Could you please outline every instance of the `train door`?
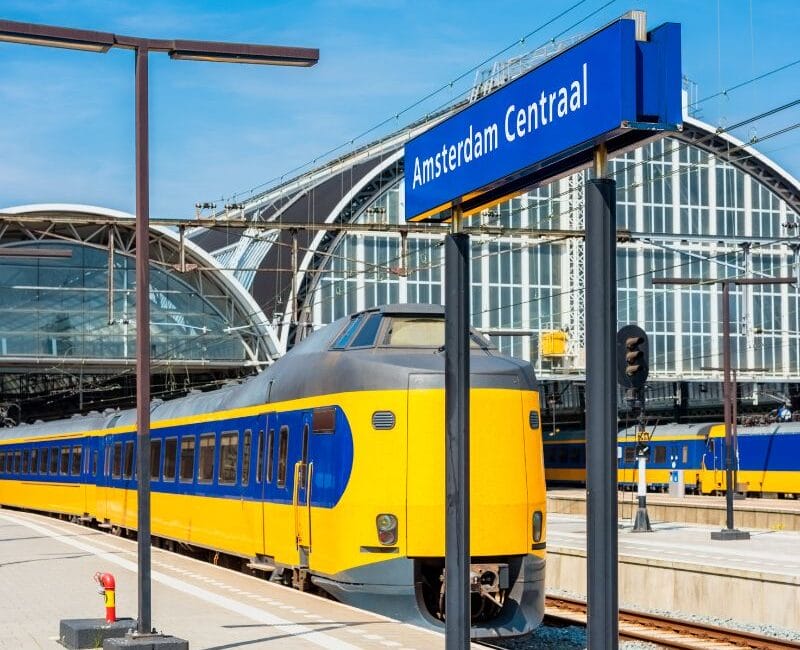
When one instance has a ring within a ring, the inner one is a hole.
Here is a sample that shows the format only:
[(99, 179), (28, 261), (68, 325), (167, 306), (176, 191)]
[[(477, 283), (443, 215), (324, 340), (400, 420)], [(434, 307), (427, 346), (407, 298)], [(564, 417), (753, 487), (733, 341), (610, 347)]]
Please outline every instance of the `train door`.
[(268, 447), (268, 432), (271, 426), (274, 438), (274, 421), (275, 413), (257, 417), (256, 429), (253, 433), (254, 437), (254, 459), (255, 469), (254, 474), (255, 484), (253, 491), (258, 505), (253, 523), (254, 546), (256, 554), (262, 555), (266, 554), (266, 524), (268, 520), (265, 511), (267, 495), (267, 479), (270, 472), (267, 465), (268, 461), (272, 462), (272, 455)]
[(98, 468), (96, 478), (96, 517), (98, 521), (102, 523), (109, 519), (108, 510), (108, 506), (111, 468), (112, 436), (106, 434), (98, 443), (100, 454), (98, 461)]
[(308, 566), (308, 556), (311, 551), (311, 530), (309, 493), (310, 481), (310, 474), (313, 470), (313, 464), (308, 463), (311, 426), (312, 422), (311, 414), (307, 412), (302, 414), (301, 429), (301, 435), (299, 455), (294, 463), (293, 500), (296, 543), (299, 557), (300, 566)]

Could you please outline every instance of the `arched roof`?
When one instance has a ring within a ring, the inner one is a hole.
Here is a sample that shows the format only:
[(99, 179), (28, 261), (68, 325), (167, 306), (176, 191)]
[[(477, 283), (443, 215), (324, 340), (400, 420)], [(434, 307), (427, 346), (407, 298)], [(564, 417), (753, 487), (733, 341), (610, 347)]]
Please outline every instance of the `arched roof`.
[[(463, 101), (429, 120), (415, 124), (375, 143), (361, 148), (332, 162), (252, 197), (242, 204), (240, 216), (258, 221), (306, 224), (338, 224), (354, 222), (362, 216), (365, 209), (400, 180), (404, 172), (404, 143), (464, 107)], [(293, 336), (292, 325), (300, 315), (291, 315), (293, 286), (297, 287), (299, 304), (312, 294), (316, 286), (317, 271), (342, 238), (342, 231), (334, 228), (314, 234), (301, 230), (294, 235), (300, 250), (306, 249), (294, 285), (289, 261), (293, 234), (286, 231), (267, 231), (261, 226), (245, 233), (197, 229), (191, 235), (198, 244), (210, 251), (224, 266), (241, 267), (234, 273), (252, 293), (259, 304), (274, 306), (273, 326), (277, 328), (275, 335), (285, 349), (287, 338)], [(706, 151), (740, 169), (760, 182), (785, 201), (790, 209), (800, 215), (800, 181), (755, 149), (753, 143), (746, 143), (693, 117), (685, 116), (682, 131), (668, 133), (670, 137)], [(252, 270), (260, 266), (259, 274)]]
[[(176, 230), (158, 225), (157, 220), (151, 220), (150, 226), (151, 240), (151, 260), (160, 253), (175, 261), (184, 259), (186, 271), (200, 271), (215, 285), (217, 289), (233, 301), (253, 340), (257, 340), (255, 346), (242, 340), (252, 364), (258, 364), (276, 357), (278, 345), (272, 329), (252, 296), (236, 279), (231, 273), (220, 268), (216, 258), (188, 239), (181, 240)], [(91, 243), (99, 228), (111, 225), (128, 233), (128, 251), (132, 250), (136, 215), (125, 212), (97, 206), (59, 203), (14, 206), (0, 210), (0, 219), (9, 222), (52, 224), (51, 228), (61, 225), (67, 229), (68, 238), (80, 243)], [(58, 239), (65, 240), (64, 235), (58, 235)], [(158, 248), (154, 254), (153, 245)]]

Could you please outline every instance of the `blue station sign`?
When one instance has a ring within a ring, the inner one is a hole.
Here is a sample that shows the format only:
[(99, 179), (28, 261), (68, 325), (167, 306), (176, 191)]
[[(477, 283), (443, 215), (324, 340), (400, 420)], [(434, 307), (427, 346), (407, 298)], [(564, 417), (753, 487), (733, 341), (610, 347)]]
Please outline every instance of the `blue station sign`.
[(590, 161), (593, 147), (606, 141), (610, 153), (653, 137), (653, 131), (676, 130), (682, 121), (681, 102), (680, 25), (668, 22), (648, 33), (647, 40), (636, 41), (635, 20), (621, 18), (410, 141), (405, 148), (405, 182), (406, 220), (411, 221), (439, 221), (450, 217), (450, 207), (459, 202), (466, 216), (542, 180)]

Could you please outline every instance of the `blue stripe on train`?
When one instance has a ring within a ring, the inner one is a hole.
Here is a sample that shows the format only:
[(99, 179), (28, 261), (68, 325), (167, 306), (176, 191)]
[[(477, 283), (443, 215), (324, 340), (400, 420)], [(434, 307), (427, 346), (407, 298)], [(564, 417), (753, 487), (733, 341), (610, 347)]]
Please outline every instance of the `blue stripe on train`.
[[(159, 478), (151, 480), (151, 492), (260, 500), (278, 503), (292, 503), (294, 488), (294, 464), (301, 459), (305, 426), (309, 426), (307, 460), (313, 464), (311, 506), (333, 508), (343, 495), (352, 470), (354, 449), (352, 431), (344, 413), (338, 405), (335, 409), (335, 433), (316, 433), (312, 431), (312, 410), (282, 412), (156, 429), (151, 431), (151, 440), (161, 442)], [(99, 437), (72, 438), (68, 440), (0, 445), (0, 453), (29, 452), (37, 450), (37, 463), (43, 449), (50, 449), (49, 454), (58, 453), (59, 469), (61, 460), (60, 447), (69, 446), (68, 474), (47, 474), (0, 471), (0, 479), (60, 483), (88, 483), (115, 488), (134, 490), (137, 486), (136, 478), (103, 476), (106, 447), (110, 449), (109, 473), (113, 468), (113, 452), (115, 443), (121, 443), (123, 472), (126, 443), (133, 442), (135, 447), (136, 433), (126, 433)], [(219, 484), (220, 434), (234, 430), (239, 433), (236, 484), (230, 485)], [(207, 482), (199, 481), (197, 470), (200, 458), (200, 435), (215, 433), (215, 450), (213, 478)], [(195, 435), (193, 479), (180, 481), (180, 456), (182, 439)], [(177, 460), (174, 481), (164, 481), (162, 475), (166, 450), (166, 439), (177, 438)], [(251, 431), (251, 456), (247, 485), (242, 485), (244, 433), (247, 429)], [(280, 460), (279, 448), (281, 427), (288, 427), (284, 482), (279, 488)], [(271, 482), (266, 482), (269, 430), (274, 431)], [(72, 449), (80, 445), (82, 452), (79, 474), (69, 475), (72, 465)], [(265, 436), (261, 463), (257, 461), (259, 432)], [(97, 457), (97, 477), (90, 473)], [(256, 472), (261, 464), (261, 481), (256, 480)]]

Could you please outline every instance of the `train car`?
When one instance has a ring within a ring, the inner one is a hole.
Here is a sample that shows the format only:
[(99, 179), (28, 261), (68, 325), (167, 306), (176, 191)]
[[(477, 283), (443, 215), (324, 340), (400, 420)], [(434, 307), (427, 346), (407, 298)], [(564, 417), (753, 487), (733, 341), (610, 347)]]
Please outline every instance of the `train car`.
[[(395, 305), (363, 311), (317, 331), (265, 371), (243, 383), (152, 405), (150, 455), (152, 531), (154, 538), (234, 555), (300, 588), (318, 587), (341, 601), (423, 625), (442, 627), (444, 618), (445, 477), (444, 458), (444, 315), (441, 306)], [(474, 331), (471, 336), (471, 538), (473, 638), (523, 635), (538, 626), (543, 618), (546, 529), (539, 393), (531, 364), (501, 355)], [(0, 435), (0, 504), (62, 514), (118, 529), (135, 529), (137, 521), (135, 410), (3, 429)]]
[[(727, 490), (726, 466), (727, 450), (724, 424), (670, 424), (656, 426), (647, 445), (647, 487), (653, 491), (666, 491), (675, 471), (681, 471), (686, 491), (698, 494), (724, 494)], [(755, 426), (737, 426), (733, 455), (736, 474), (737, 490), (757, 495), (800, 498), (800, 422), (784, 422)], [(581, 431), (565, 431), (545, 436), (544, 451), (546, 478), (550, 485), (585, 485), (585, 433)], [(636, 489), (638, 482), (637, 440), (635, 427), (628, 427), (618, 433), (618, 481), (621, 489)]]

